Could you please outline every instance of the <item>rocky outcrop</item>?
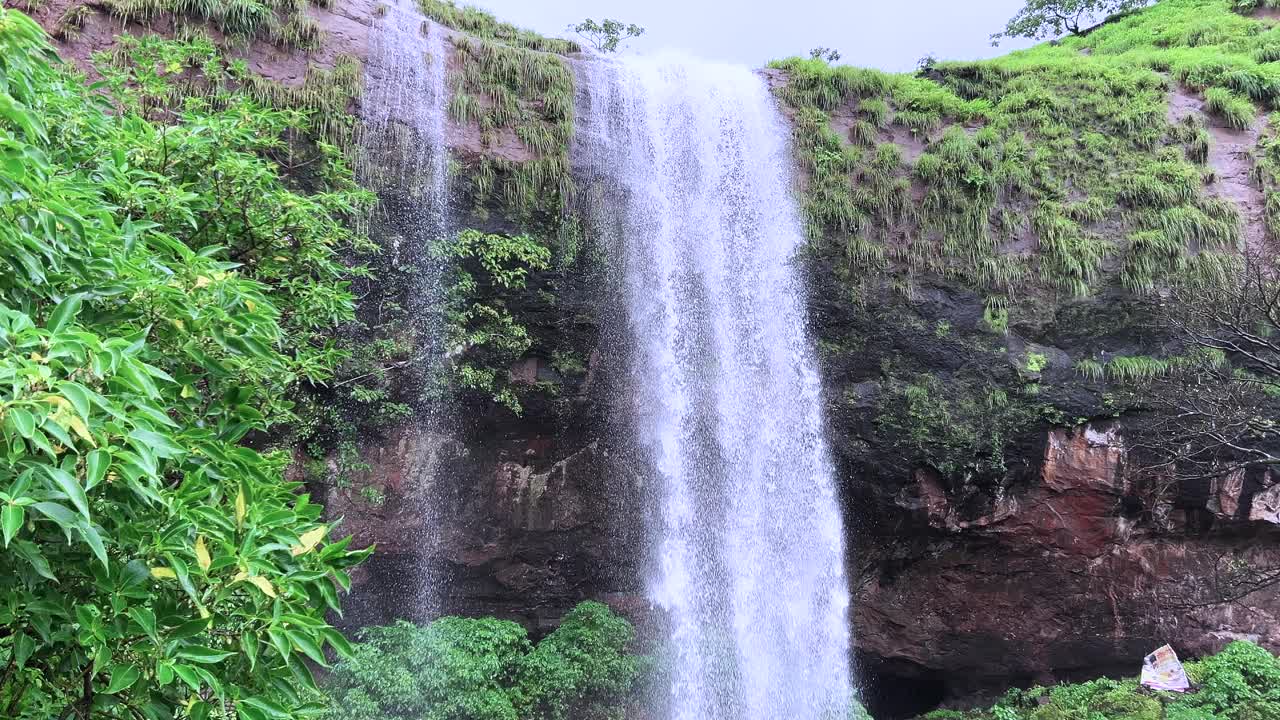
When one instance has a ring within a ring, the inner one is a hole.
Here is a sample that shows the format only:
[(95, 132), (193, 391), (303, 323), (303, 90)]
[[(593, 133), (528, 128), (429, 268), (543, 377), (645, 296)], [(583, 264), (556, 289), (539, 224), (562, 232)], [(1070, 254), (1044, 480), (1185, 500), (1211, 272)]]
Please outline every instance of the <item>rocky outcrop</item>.
[[(1208, 508), (1167, 509), (1168, 527), (1158, 531), (1140, 517), (1121, 472), (1125, 456), (1122, 433), (1117, 425), (1087, 425), (1078, 429), (1049, 431), (1038, 483), (1024, 492), (998, 499), (987, 514), (967, 520), (949, 501), (935, 473), (919, 471), (897, 504), (928, 522), (925, 538), (911, 530), (898, 539), (879, 537), (873, 541), (874, 572), (864, 572), (856, 589), (855, 622), (859, 650), (870, 673), (884, 683), (913, 682), (933, 690), (932, 698), (973, 698), (1011, 683), (1048, 683), (1104, 674), (1134, 674), (1143, 654), (1167, 641), (1189, 656), (1213, 652), (1236, 636), (1272, 647), (1280, 647), (1280, 584), (1253, 591), (1238, 583), (1250, 567), (1261, 576), (1276, 571), (1280, 525), (1266, 520), (1205, 532), (1196, 514)], [(1240, 483), (1223, 496), (1229, 508), (1251, 500), (1255, 509), (1280, 487), (1280, 482), (1244, 498)]]
[[(641, 527), (635, 482), (607, 444), (597, 439), (559, 460), (552, 460), (561, 449), (556, 439), (540, 434), (507, 437), (500, 447), (468, 446), (409, 431), (386, 444), (370, 443), (365, 452), (371, 467), (347, 489), (329, 487), (325, 505), (344, 518), (342, 529), (355, 534), (358, 544), (377, 544), (378, 551), (362, 569), (348, 602), (345, 622), (355, 626), (397, 618), (424, 619), (441, 613), (495, 616), (518, 620), (537, 632), (553, 626), (569, 608), (587, 598), (605, 599), (624, 604), (636, 590)], [(376, 505), (366, 500), (371, 486), (385, 493)]]

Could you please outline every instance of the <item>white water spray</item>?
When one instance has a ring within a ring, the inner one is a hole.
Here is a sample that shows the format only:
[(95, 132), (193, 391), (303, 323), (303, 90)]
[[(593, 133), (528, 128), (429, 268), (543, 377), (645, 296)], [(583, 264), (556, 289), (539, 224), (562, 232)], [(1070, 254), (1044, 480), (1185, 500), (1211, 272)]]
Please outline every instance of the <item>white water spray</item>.
[(635, 377), (634, 422), (656, 475), (660, 509), (649, 594), (670, 618), (670, 676), (667, 718), (683, 720), (832, 720), (846, 718), (851, 700), (843, 527), (823, 430), (819, 379), (807, 339), (802, 285), (791, 262), (805, 239), (792, 194), (787, 130), (761, 78), (744, 68), (666, 57), (588, 62), (579, 81), (583, 87), (575, 162), (600, 195), (591, 205), (595, 229), (614, 239), (625, 264), (626, 302)]
[[(447, 267), (432, 250), (451, 231), (449, 212), (449, 150), (446, 137), (448, 104), (446, 30), (422, 16), (414, 0), (391, 0), (371, 31), (369, 56), (365, 66), (367, 91), (362, 100), (362, 119), (360, 176), (363, 184), (378, 193), (377, 220), (382, 235), (391, 239), (391, 267), (409, 277), (408, 310), (415, 333), (415, 363), (428, 385), (436, 385), (445, 359), (445, 332), (442, 277)], [(435, 472), (447, 410), (440, 402), (426, 401), (415, 417), (415, 430), (427, 452), (411, 458), (412, 499), (421, 530), (411, 544), (417, 548), (418, 571), (403, 578), (403, 596), (414, 600), (400, 608), (401, 616), (427, 621), (439, 613), (444, 589), (435, 558), (440, 540), (437, 529), (443, 524), (445, 497)]]
[(420, 215), (417, 222), (429, 240), (444, 234), (447, 224), (449, 154), (446, 140), (448, 91), (446, 83), (447, 59), (444, 27), (428, 21), (417, 9), (414, 0), (392, 0), (370, 34), (370, 54), (365, 66), (365, 93), (362, 99), (362, 180), (375, 191), (389, 190), (412, 199)]

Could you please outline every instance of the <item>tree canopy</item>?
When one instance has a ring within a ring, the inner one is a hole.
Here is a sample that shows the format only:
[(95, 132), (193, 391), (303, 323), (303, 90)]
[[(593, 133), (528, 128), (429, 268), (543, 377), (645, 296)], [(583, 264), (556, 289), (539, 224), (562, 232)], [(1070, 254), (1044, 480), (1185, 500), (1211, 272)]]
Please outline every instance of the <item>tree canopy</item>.
[(211, 43), (144, 40), (127, 46), (131, 70), (102, 68), (108, 82), (101, 93), (59, 64), (41, 28), (17, 10), (0, 10), (0, 347), (0, 527), (3, 533), (0, 567), (0, 708), (5, 718), (236, 718), (254, 720), (300, 717), (315, 709), (309, 663), (326, 665), (326, 646), (341, 654), (348, 644), (323, 618), (350, 582), (346, 570), (366, 555), (330, 538), (319, 507), (282, 476), (289, 454), (265, 449), (270, 432), (295, 420), (288, 398), (300, 383), (325, 381), (341, 358), (323, 338), (354, 312), (341, 254), (359, 242), (342, 220), (366, 201), (336, 152), (315, 148), (318, 193), (306, 195), (291, 190), (275, 157), (286, 155), (282, 137), (304, 126), (302, 114), (263, 108), (232, 92), (181, 99), (167, 80), (194, 66), (213, 72)]
[(598, 51), (608, 53), (615, 52), (620, 49), (625, 40), (641, 36), (645, 32), (644, 28), (633, 23), (629, 24), (613, 19), (604, 19), (598, 22), (589, 18), (581, 22), (570, 25), (569, 29), (576, 33), (590, 44)]
[(1000, 39), (1022, 37), (1036, 39), (1054, 38), (1067, 34), (1078, 34), (1111, 15), (1145, 6), (1151, 0), (1028, 0), (1025, 6), (1009, 20), (1003, 31), (992, 35), (993, 44), (998, 44)]

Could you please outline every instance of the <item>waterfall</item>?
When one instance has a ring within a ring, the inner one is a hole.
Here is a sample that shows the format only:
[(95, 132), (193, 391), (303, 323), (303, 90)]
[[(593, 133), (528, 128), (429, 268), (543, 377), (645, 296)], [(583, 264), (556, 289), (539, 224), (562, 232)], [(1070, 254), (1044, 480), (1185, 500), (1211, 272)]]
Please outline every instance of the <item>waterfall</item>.
[(445, 234), (447, 223), (449, 153), (446, 141), (448, 90), (446, 83), (447, 59), (444, 28), (427, 20), (417, 9), (414, 0), (392, 0), (371, 33), (369, 57), (365, 67), (365, 93), (362, 99), (362, 181), (377, 192), (389, 191), (409, 197), (422, 239), (431, 240)]
[(377, 226), (379, 235), (389, 239), (389, 275), (378, 278), (382, 286), (397, 284), (406, 292), (409, 321), (415, 337), (414, 371), (424, 386), (417, 388), (421, 401), (415, 417), (416, 446), (427, 450), (408, 462), (412, 490), (411, 501), (420, 532), (406, 543), (416, 548), (418, 571), (403, 578), (402, 595), (414, 599), (399, 609), (403, 616), (426, 621), (438, 613), (442, 600), (440, 572), (433, 560), (440, 541), (437, 529), (443, 522), (444, 492), (434, 477), (447, 411), (438, 392), (446, 353), (442, 279), (447, 265), (431, 250), (451, 232), (449, 213), (449, 149), (446, 139), (449, 92), (446, 80), (448, 58), (445, 28), (424, 18), (414, 0), (391, 0), (371, 30), (369, 55), (365, 67), (365, 94), (362, 99), (359, 175), (363, 185), (377, 192), (380, 199), (370, 223)]
[(668, 620), (669, 719), (844, 719), (852, 702), (842, 519), (821, 418), (821, 386), (806, 334), (802, 281), (792, 263), (805, 238), (794, 200), (786, 128), (761, 77), (746, 69), (669, 56), (583, 63), (575, 164), (584, 176), (593, 228), (611, 241), (622, 261), (634, 388), (633, 423), (658, 485), (649, 595)]

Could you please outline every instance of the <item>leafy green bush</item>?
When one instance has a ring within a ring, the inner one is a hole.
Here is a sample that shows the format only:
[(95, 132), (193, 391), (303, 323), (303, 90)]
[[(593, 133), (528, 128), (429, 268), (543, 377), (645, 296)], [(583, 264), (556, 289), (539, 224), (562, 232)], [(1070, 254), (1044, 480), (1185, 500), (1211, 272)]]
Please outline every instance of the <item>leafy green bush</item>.
[(1120, 681), (1104, 678), (1082, 683), (1008, 691), (992, 709), (967, 711), (937, 710), (922, 716), (926, 720), (1275, 720), (1280, 717), (1280, 659), (1255, 644), (1237, 640), (1219, 653), (1202, 661), (1187, 663), (1186, 668), (1194, 687), (1189, 693), (1153, 692), (1139, 687), (1137, 680)]
[(435, 255), (450, 261), (453, 272), (446, 278), (448, 337), (451, 352), (461, 356), (452, 366), (459, 387), (488, 393), (497, 402), (518, 414), (523, 408), (508, 378), (507, 368), (521, 358), (531, 345), (529, 334), (508, 305), (509, 295), (525, 289), (530, 272), (548, 269), (551, 259), (550, 249), (527, 235), (510, 236), (484, 233), (473, 229), (466, 229), (434, 248)]
[(1188, 674), (1199, 687), (1199, 691), (1179, 698), (1174, 705), (1192, 712), (1199, 712), (1233, 720), (1258, 720), (1280, 718), (1280, 659), (1255, 644), (1236, 640), (1215, 656), (1188, 665)]
[(557, 629), (541, 641), (533, 651), (520, 660), (516, 677), (517, 697), (516, 704), (521, 717), (542, 720), (566, 720), (571, 717), (589, 719), (615, 717), (622, 701), (638, 678), (642, 668), (641, 658), (626, 652), (634, 637), (634, 630), (628, 621), (612, 613), (607, 606), (596, 602), (584, 602), (571, 611)]
[[(288, 189), (271, 155), (283, 149), (280, 138), (304, 122), (298, 113), (267, 111), (237, 97), (189, 102), (160, 126), (132, 102), (90, 90), (58, 65), (40, 27), (17, 11), (0, 10), (0, 261), (5, 267), (0, 285), (0, 523), (5, 548), (0, 553), (0, 663), (0, 712), (6, 718), (109, 718), (236, 717), (253, 720), (295, 717), (308, 711), (309, 663), (326, 664), (325, 645), (344, 653), (348, 644), (323, 618), (350, 581), (345, 570), (366, 555), (347, 550), (348, 540), (327, 544), (320, 508), (282, 478), (288, 454), (250, 449), (241, 439), (292, 419), (288, 397), (300, 380), (326, 378), (336, 359), (317, 344), (325, 329), (351, 316), (352, 302), (337, 255), (352, 239), (341, 218), (359, 196), (354, 190), (303, 196)], [(333, 158), (320, 163), (340, 179), (350, 174)]]
[(583, 602), (566, 616), (558, 628), (533, 647), (521, 625), (506, 620), (445, 617), (422, 628), (403, 621), (391, 626), (365, 629), (350, 658), (338, 664), (326, 687), (329, 705), (326, 720), (564, 720), (568, 718), (602, 720), (620, 717), (623, 702), (642, 673), (644, 659), (627, 651), (634, 637), (631, 625), (599, 602)]

